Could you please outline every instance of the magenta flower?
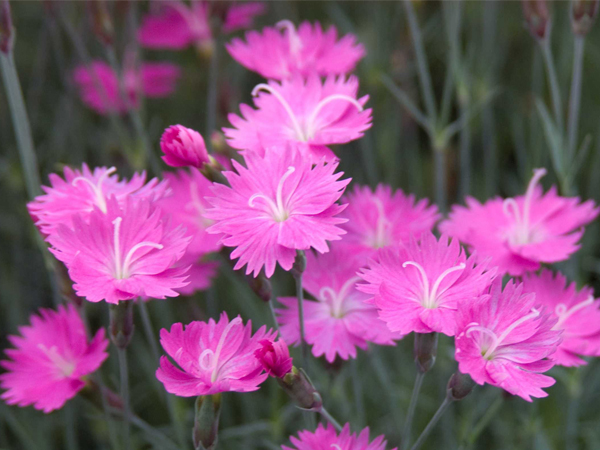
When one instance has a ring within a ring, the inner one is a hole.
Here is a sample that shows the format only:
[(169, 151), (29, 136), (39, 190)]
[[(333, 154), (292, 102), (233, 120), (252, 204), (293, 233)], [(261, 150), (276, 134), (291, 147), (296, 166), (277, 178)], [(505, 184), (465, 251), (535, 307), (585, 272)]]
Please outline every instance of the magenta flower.
[[(356, 275), (361, 260), (344, 247), (337, 246), (332, 252), (316, 257), (311, 253), (306, 254), (307, 264), (303, 279), (304, 288), (318, 301), (304, 300), (304, 310), (305, 338), (308, 344), (312, 345), (312, 354), (317, 357), (324, 355), (328, 362), (333, 362), (337, 355), (343, 359), (356, 358), (356, 347), (367, 350), (369, 342), (381, 345), (394, 345), (393, 339), (399, 339), (401, 335), (390, 332), (385, 323), (379, 318), (375, 307), (365, 302), (369, 296), (357, 290), (356, 283), (362, 280)], [(298, 305), (296, 297), (286, 297), (278, 299), (286, 308), (277, 310), (281, 335), (287, 342), (300, 344)]]
[(499, 273), (520, 276), (526, 272), (538, 270), (541, 263), (552, 263), (565, 260), (580, 247), (577, 243), (583, 234), (583, 226), (595, 219), (600, 211), (591, 200), (581, 203), (578, 197), (559, 197), (554, 186), (545, 195), (538, 185), (540, 178), (546, 174), (546, 169), (536, 169), (524, 196), (504, 199), (497, 197), (489, 200), (483, 205), (471, 197), (466, 198), (467, 207), (454, 206), (449, 219), (440, 225), (441, 231), (455, 237), (479, 253), (482, 258), (490, 257), (492, 265), (498, 266)]
[(524, 278), (524, 293), (536, 293), (536, 303), (546, 307), (558, 320), (553, 327), (554, 330), (563, 330), (561, 336), (562, 340), (556, 352), (552, 356), (555, 364), (565, 366), (579, 366), (587, 363), (577, 355), (590, 356), (600, 356), (600, 300), (594, 299), (593, 288), (585, 287), (578, 292), (574, 283), (568, 284), (565, 276), (559, 273), (554, 274), (549, 270), (543, 270), (539, 275), (529, 274)]
[(555, 364), (549, 357), (555, 352), (560, 341), (561, 332), (553, 329), (557, 319), (533, 307), (536, 302), (535, 294), (524, 294), (522, 284), (516, 285), (511, 279), (503, 290), (500, 277), (492, 285), (489, 292), (474, 300), (469, 300), (459, 303), (455, 344), (457, 349), (455, 355), (461, 373), (469, 374), (475, 382), (481, 385), (487, 383), (501, 388), (528, 401), (532, 401), (531, 397), (544, 397), (548, 396), (541, 388), (552, 386), (556, 380), (543, 374)]
[(320, 423), (314, 432), (306, 430), (298, 432), (298, 438), (290, 437), (291, 442), (294, 447), (281, 446), (283, 450), (377, 450), (386, 450), (387, 442), (383, 435), (376, 438), (371, 442), (369, 442), (369, 428), (364, 428), (358, 436), (354, 433), (351, 434), (349, 424), (346, 424), (343, 429), (338, 435), (333, 425), (329, 424), (325, 427)]
[(168, 166), (179, 167), (192, 166), (200, 169), (204, 164), (209, 161), (209, 157), (204, 140), (198, 132), (180, 125), (175, 125), (166, 129), (161, 138), (160, 145), (162, 150), (165, 155), (162, 158)]
[[(143, 18), (141, 26), (138, 32), (138, 41), (147, 48), (160, 49), (181, 50), (193, 44), (200, 50), (209, 49), (212, 45), (212, 34), (210, 24), (210, 2), (198, 1), (192, 1), (190, 7), (181, 1), (164, 1), (158, 12), (149, 14)], [(264, 14), (266, 7), (263, 3), (255, 2), (250, 2), (242, 4), (230, 6), (226, 13), (223, 28), (223, 32), (230, 32), (251, 26), (255, 16)]]
[(197, 291), (204, 291), (210, 287), (213, 279), (217, 274), (218, 268), (219, 266), (217, 261), (205, 260), (193, 254), (186, 252), (182, 258), (178, 261), (174, 267), (190, 268), (187, 272), (189, 282), (184, 286), (174, 289), (182, 295), (191, 295)]
[(467, 259), (457, 240), (449, 240), (445, 235), (438, 240), (429, 232), (422, 235), (420, 244), (413, 239), (403, 247), (379, 249), (376, 259), (370, 260), (370, 267), (362, 271), (361, 276), (367, 283), (358, 286), (360, 290), (373, 296), (373, 301), (379, 312), (380, 318), (387, 323), (390, 330), (405, 335), (411, 332), (423, 333), (438, 332), (453, 337), (456, 326), (456, 309), (461, 302), (476, 298), (489, 286), (495, 275), (495, 269), (489, 270), (486, 263), (475, 265), (475, 254)]
[[(163, 62), (149, 62), (141, 64), (139, 68), (126, 68), (121, 87), (117, 76), (109, 65), (101, 61), (94, 61), (88, 66), (78, 66), (73, 73), (75, 83), (78, 87), (81, 99), (88, 107), (99, 114), (124, 113), (129, 110), (139, 108), (140, 94), (149, 98), (160, 98), (167, 97), (175, 91), (176, 83), (180, 75), (180, 68), (174, 64)], [(126, 95), (122, 95), (121, 88)]]
[(239, 106), (243, 118), (229, 113), (229, 119), (234, 128), (223, 128), (229, 144), (234, 148), (248, 152), (255, 152), (261, 155), (269, 151), (284, 152), (291, 146), (312, 157), (314, 162), (324, 156), (328, 159), (334, 159), (336, 155), (326, 146), (346, 143), (360, 138), (371, 125), (371, 109), (363, 110), (369, 96), (357, 98), (358, 80), (355, 76), (337, 78), (330, 76), (323, 83), (318, 76), (312, 76), (305, 80), (298, 76), (290, 80), (285, 80), (280, 83), (273, 81), (257, 85), (252, 92), (257, 110), (243, 104)]
[(245, 327), (239, 315), (230, 322), (224, 311), (217, 323), (212, 319), (207, 322), (193, 321), (184, 327), (181, 323), (173, 324), (170, 331), (162, 329), (160, 333), (161, 345), (181, 369), (173, 365), (166, 356), (162, 356), (155, 376), (164, 384), (167, 392), (183, 397), (210, 395), (226, 391), (245, 392), (255, 391), (268, 376), (264, 371), (262, 365), (254, 354), (260, 347), (263, 340), (274, 341), (276, 333), (271, 330), (267, 332), (264, 325), (252, 337), (251, 330), (251, 321)]
[(145, 184), (146, 173), (136, 174), (129, 180), (119, 180), (115, 167), (108, 168), (104, 167), (94, 168), (93, 172), (84, 162), (81, 170), (64, 167), (64, 179), (56, 174), (49, 174), (50, 187), (42, 186), (45, 194), (38, 196), (27, 205), (29, 211), (39, 229), (45, 234), (51, 234), (60, 223), (71, 227), (73, 215), (79, 214), (86, 219), (95, 207), (106, 213), (107, 207), (107, 199), (113, 195), (122, 206), (128, 198), (155, 200), (163, 196), (167, 189), (167, 183), (154, 178)]
[(105, 301), (116, 304), (121, 300), (130, 300), (140, 296), (162, 299), (179, 295), (175, 290), (186, 285), (187, 267), (175, 266), (185, 253), (189, 240), (182, 227), (171, 228), (161, 210), (153, 206), (146, 199), (138, 200), (128, 199), (122, 208), (115, 198), (111, 197), (107, 202), (106, 213), (96, 207), (90, 214), (87, 222), (81, 214), (73, 217), (73, 229), (61, 224), (48, 239), (53, 254), (66, 265), (77, 295), (93, 302)]
[(406, 195), (400, 190), (393, 192), (389, 186), (380, 183), (374, 192), (368, 186), (355, 186), (354, 190), (343, 198), (348, 204), (348, 208), (341, 215), (348, 218), (348, 222), (341, 226), (348, 232), (341, 243), (350, 246), (355, 252), (363, 252), (367, 257), (373, 255), (377, 249), (389, 246), (401, 245), (409, 242), (413, 236), (420, 236), (427, 231), (431, 232), (439, 216), (437, 206), (429, 204), (428, 199), (416, 200), (414, 195)]
[[(326, 31), (322, 29), (321, 24), (317, 22), (313, 25), (308, 22), (303, 22), (297, 30), (291, 21), (286, 20), (276, 23), (276, 27), (265, 27), (261, 33), (254, 31), (246, 32), (246, 42), (239, 38), (235, 38), (225, 46), (233, 58), (248, 69), (258, 73), (268, 79), (282, 80), (291, 78), (296, 75), (300, 75), (305, 78), (315, 74), (320, 76), (343, 75), (353, 71), (358, 61), (364, 57), (366, 53), (364, 46), (358, 43), (354, 35), (349, 34), (338, 40), (336, 27), (332, 26)], [(279, 30), (284, 29), (283, 35)]]
[(294, 151), (281, 154), (268, 152), (263, 158), (255, 153), (246, 154), (247, 169), (233, 160), (237, 173), (229, 171), (223, 172), (232, 187), (219, 184), (213, 186), (214, 197), (206, 197), (213, 207), (204, 215), (216, 222), (206, 231), (223, 235), (222, 244), (236, 249), (231, 253), (231, 259), (240, 258), (233, 269), (239, 269), (246, 265), (246, 274), (253, 272), (255, 278), (264, 266), (267, 278), (272, 276), (277, 262), (285, 270), (291, 270), (297, 250), (306, 250), (313, 248), (322, 254), (328, 251), (327, 241), (338, 240), (345, 232), (337, 226), (346, 220), (336, 217), (345, 207), (336, 203), (350, 180), (339, 180), (343, 173), (334, 173), (338, 164), (321, 161), (315, 165)]
[(254, 353), (255, 357), (259, 360), (267, 374), (274, 377), (282, 378), (292, 370), (293, 365), (293, 361), (290, 356), (288, 347), (282, 338), (276, 341), (266, 339), (261, 341), (260, 342), (260, 347)]
[(92, 340), (88, 342), (83, 321), (73, 305), (65, 307), (61, 305), (57, 311), (49, 309), (39, 309), (39, 315), (32, 315), (30, 319), (31, 325), (19, 327), (20, 336), (9, 336), (8, 339), (15, 348), (5, 350), (9, 359), (0, 361), (0, 365), (7, 371), (0, 375), (0, 387), (6, 390), (0, 397), (11, 405), (25, 406), (32, 405), (37, 409), (48, 413), (63, 406), (66, 401), (74, 397), (85, 385), (85, 377), (99, 368), (109, 354), (105, 351), (109, 343), (105, 337), (103, 328), (98, 331)]

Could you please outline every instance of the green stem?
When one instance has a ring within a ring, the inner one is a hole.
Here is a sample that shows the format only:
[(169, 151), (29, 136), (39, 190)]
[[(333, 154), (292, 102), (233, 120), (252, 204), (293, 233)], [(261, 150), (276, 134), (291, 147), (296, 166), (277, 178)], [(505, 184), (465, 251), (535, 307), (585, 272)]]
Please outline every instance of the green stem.
[(584, 48), (585, 40), (584, 36), (576, 35), (574, 39), (574, 47), (573, 66), (569, 104), (568, 129), (568, 134), (567, 161), (572, 161), (575, 155), (575, 151), (577, 146), (578, 124), (579, 119), (582, 83), (583, 64)]
[(67, 450), (78, 450), (78, 445), (76, 431), (77, 427), (76, 426), (75, 406), (72, 404), (67, 404), (64, 411), (65, 417), (65, 428), (66, 446)]
[(303, 303), (304, 299), (302, 281), (302, 273), (295, 275), (296, 287), (296, 295), (298, 302), (299, 325), (301, 346), (303, 362), (303, 367), (307, 369), (308, 355), (308, 348), (307, 344), (305, 340), (305, 333), (304, 312)]
[(452, 400), (446, 397), (442, 403), (417, 440), (410, 450), (415, 450), (419, 449), (424, 442), (435, 426), (439, 421), (447, 409), (452, 403)]
[(417, 405), (420, 392), (424, 377), (426, 372), (417, 371), (414, 385), (404, 425), (402, 439), (402, 448), (407, 449), (410, 443), (411, 438), (412, 424)]
[(498, 411), (504, 402), (504, 398), (500, 395), (492, 404), (481, 418), (473, 428), (472, 432), (468, 435), (468, 441), (469, 445), (474, 444), (479, 436), (484, 430), (496, 415)]
[(555, 119), (558, 128), (562, 135), (563, 130), (562, 103), (555, 65), (554, 63), (549, 36), (545, 39), (540, 41), (540, 44), (544, 60), (549, 81)]
[(334, 426), (335, 429), (339, 432), (341, 432), (343, 428), (337, 420), (323, 407), (322, 406), (319, 412), (323, 417), (325, 419)]
[(130, 425), (131, 415), (129, 393), (128, 366), (127, 365), (126, 348), (117, 347), (117, 352), (119, 363), (120, 385), (120, 393), (123, 403), (123, 448), (127, 450), (130, 449)]
[(221, 40), (216, 37), (210, 59), (208, 85), (206, 109), (206, 117), (205, 140), (209, 153), (213, 152), (211, 137), (212, 132), (216, 130), (218, 97), (218, 77), (219, 55), (219, 48), (221, 44)]

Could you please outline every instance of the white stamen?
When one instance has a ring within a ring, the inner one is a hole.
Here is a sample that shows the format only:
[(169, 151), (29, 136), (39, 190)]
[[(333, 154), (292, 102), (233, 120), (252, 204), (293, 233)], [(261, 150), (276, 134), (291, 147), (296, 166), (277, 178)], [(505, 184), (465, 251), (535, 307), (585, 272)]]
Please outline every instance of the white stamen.
[(114, 226), (113, 235), (114, 257), (115, 268), (114, 269), (114, 277), (117, 279), (124, 279), (129, 278), (130, 274), (131, 264), (136, 261), (133, 258), (134, 253), (139, 249), (145, 247), (152, 247), (156, 249), (162, 249), (164, 245), (148, 241), (144, 241), (133, 246), (126, 255), (123, 262), (121, 256), (120, 235), (120, 228), (122, 221), (122, 217), (118, 217), (111, 222)]
[(39, 343), (37, 346), (50, 360), (60, 371), (63, 376), (67, 377), (71, 376), (74, 371), (76, 367), (75, 363), (71, 361), (67, 361), (58, 351), (57, 346), (52, 346), (48, 348), (43, 344)]
[[(343, 311), (343, 305), (351, 289), (353, 289), (357, 282), (361, 281), (361, 277), (353, 277), (346, 281), (342, 286), (337, 293), (334, 289), (328, 286), (321, 288), (319, 292), (319, 300), (326, 302), (331, 303), (331, 308), (332, 316), (336, 318), (342, 318), (347, 311)], [(329, 299), (326, 297), (329, 296)]]
[[(218, 371), (219, 359), (224, 345), (227, 339), (229, 333), (233, 327), (242, 323), (242, 321), (238, 316), (229, 323), (223, 331), (220, 337), (218, 342), (217, 347), (214, 353), (210, 350), (206, 350), (201, 353), (199, 360), (199, 366), (205, 370), (212, 370), (211, 377), (211, 382), (214, 383), (218, 377)], [(212, 357), (209, 357), (209, 362), (203, 365), (203, 359), (206, 359), (206, 356), (211, 354), (212, 352)]]
[(423, 307), (432, 309), (437, 307), (437, 297), (445, 292), (448, 288), (448, 287), (440, 292), (437, 292), (441, 283), (446, 276), (455, 271), (464, 270), (466, 266), (463, 262), (456, 266), (449, 268), (439, 275), (435, 281), (431, 290), (429, 288), (429, 281), (426, 273), (423, 267), (415, 261), (407, 261), (402, 264), (403, 269), (409, 265), (414, 266), (419, 272), (421, 276), (423, 285), (423, 297), (420, 301)]
[(100, 208), (102, 212), (106, 213), (107, 209), (106, 201), (104, 194), (102, 190), (102, 185), (105, 179), (107, 178), (116, 171), (116, 167), (111, 167), (104, 172), (99, 178), (95, 184), (87, 178), (82, 176), (74, 178), (71, 183), (74, 187), (77, 183), (82, 182), (86, 183), (92, 190), (95, 196), (95, 201), (96, 205)]
[(566, 305), (563, 303), (558, 304), (555, 309), (555, 313), (559, 318), (558, 322), (554, 325), (553, 330), (557, 330), (561, 329), (562, 324), (571, 316), (578, 311), (588, 306), (593, 304), (595, 300), (593, 296), (590, 295), (587, 299), (575, 305), (568, 309)]
[(283, 97), (276, 89), (269, 85), (264, 83), (261, 83), (254, 87), (251, 94), (253, 97), (257, 95), (259, 91), (263, 90), (273, 95), (280, 103), (288, 115), (292, 123), (293, 128), (296, 135), (297, 139), (303, 142), (308, 141), (292, 109), (288, 103)]
[(359, 112), (363, 112), (363, 107), (355, 98), (345, 95), (339, 94), (335, 94), (327, 97), (320, 101), (309, 117), (307, 124), (307, 136), (310, 138), (314, 137), (315, 129), (315, 121), (318, 115), (322, 108), (328, 104), (333, 101), (339, 101), (339, 100), (348, 102), (356, 107)]
[(248, 205), (253, 208), (255, 207), (255, 200), (260, 199), (264, 200), (269, 208), (274, 219), (278, 222), (283, 222), (289, 217), (289, 213), (287, 210), (287, 203), (289, 199), (283, 200), (283, 187), (285, 182), (290, 175), (295, 172), (295, 167), (289, 166), (286, 172), (279, 181), (276, 191), (276, 200), (274, 201), (266, 195), (261, 193), (253, 194), (248, 201)]
[(373, 240), (370, 244), (371, 247), (378, 249), (386, 246), (388, 242), (385, 231), (389, 223), (385, 213), (385, 209), (382, 201), (378, 198), (373, 198), (373, 203), (375, 204), (378, 211), (378, 218), (376, 228), (376, 234)]
[(288, 34), (290, 46), (290, 51), (295, 57), (302, 48), (302, 42), (298, 34), (294, 25), (291, 21), (287, 20), (283, 20), (276, 23), (276, 28), (286, 30)]

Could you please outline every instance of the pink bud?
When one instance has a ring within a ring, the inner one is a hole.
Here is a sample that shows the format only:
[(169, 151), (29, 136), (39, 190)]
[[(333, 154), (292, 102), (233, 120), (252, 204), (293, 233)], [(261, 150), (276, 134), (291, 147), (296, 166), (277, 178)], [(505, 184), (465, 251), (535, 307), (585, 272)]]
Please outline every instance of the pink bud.
[(268, 340), (262, 340), (260, 343), (261, 347), (255, 351), (254, 355), (262, 364), (266, 372), (270, 375), (275, 377), (282, 378), (292, 370), (293, 362), (289, 354), (289, 350), (285, 342), (281, 338), (275, 342)]
[(192, 166), (200, 168), (209, 161), (209, 158), (203, 137), (196, 131), (180, 125), (175, 125), (166, 129), (161, 138), (161, 150), (166, 154), (162, 158), (169, 166), (176, 167)]

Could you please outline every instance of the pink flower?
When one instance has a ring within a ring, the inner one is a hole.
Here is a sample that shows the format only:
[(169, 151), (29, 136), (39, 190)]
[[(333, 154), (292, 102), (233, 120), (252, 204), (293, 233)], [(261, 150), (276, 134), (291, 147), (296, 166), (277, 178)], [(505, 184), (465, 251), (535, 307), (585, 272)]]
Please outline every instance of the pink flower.
[(117, 76), (109, 65), (101, 61), (94, 61), (89, 66), (79, 66), (73, 71), (74, 80), (78, 87), (83, 102), (90, 108), (99, 114), (124, 113), (131, 109), (138, 109), (140, 100), (139, 95), (141, 94), (149, 98), (159, 98), (166, 97), (174, 92), (176, 83), (180, 75), (180, 68), (174, 64), (162, 62), (144, 63), (138, 68), (126, 68), (124, 74), (122, 85), (125, 95), (123, 99)]
[[(315, 74), (320, 76), (337, 75), (343, 75), (353, 71), (358, 61), (364, 57), (366, 53), (363, 45), (356, 42), (356, 36), (349, 34), (338, 40), (336, 27), (332, 26), (325, 32), (317, 21), (314, 25), (304, 21), (297, 30), (291, 21), (285, 20), (280, 22), (274, 27), (265, 27), (261, 33), (254, 31), (246, 32), (246, 42), (238, 38), (233, 39), (226, 47), (233, 58), (248, 69), (256, 72), (266, 78), (279, 80), (291, 78), (296, 75), (300, 75), (305, 78)], [(279, 30), (285, 30), (283, 35)]]
[(184, 229), (170, 227), (160, 209), (153, 206), (145, 199), (139, 200), (128, 199), (122, 208), (115, 198), (111, 197), (107, 202), (106, 213), (96, 207), (90, 214), (87, 222), (80, 214), (73, 217), (73, 229), (61, 224), (48, 239), (52, 247), (53, 254), (67, 266), (76, 294), (92, 302), (106, 301), (115, 304), (122, 300), (129, 300), (142, 296), (162, 299), (179, 295), (175, 290), (186, 285), (187, 267), (173, 267), (184, 254), (189, 241)]
[(444, 232), (459, 239), (471, 248), (476, 250), (482, 258), (492, 257), (491, 265), (498, 266), (499, 273), (519, 276), (528, 271), (535, 271), (540, 267), (540, 263), (552, 263), (565, 260), (580, 247), (577, 244), (583, 233), (582, 227), (597, 217), (600, 211), (591, 200), (581, 203), (578, 197), (559, 197), (554, 186), (545, 195), (538, 185), (540, 178), (546, 174), (546, 169), (536, 169), (524, 196), (504, 199), (497, 197), (482, 204), (470, 197), (466, 198), (467, 207), (454, 206), (449, 219), (441, 224), (440, 229)]
[(349, 233), (343, 238), (341, 244), (348, 245), (357, 252), (363, 252), (367, 257), (373, 255), (378, 248), (408, 243), (413, 236), (420, 236), (427, 231), (431, 231), (439, 217), (437, 206), (429, 204), (427, 199), (416, 201), (414, 195), (406, 195), (400, 190), (393, 192), (389, 186), (380, 183), (374, 192), (368, 186), (355, 186), (353, 192), (345, 196), (344, 200), (348, 203), (348, 207), (341, 215), (348, 218), (348, 222), (341, 226)]
[(49, 309), (39, 309), (39, 315), (32, 315), (30, 319), (31, 325), (19, 327), (20, 336), (9, 336), (8, 339), (15, 348), (6, 350), (6, 355), (11, 359), (0, 361), (0, 365), (8, 371), (0, 375), (0, 387), (6, 390), (1, 396), (8, 404), (22, 407), (30, 405), (47, 413), (62, 407), (66, 401), (74, 397), (85, 386), (85, 377), (97, 370), (108, 356), (106, 349), (109, 341), (104, 337), (104, 328), (100, 329), (89, 343), (83, 322), (73, 305), (61, 306), (56, 311)]
[(218, 261), (205, 261), (193, 254), (186, 252), (174, 267), (189, 267), (189, 270), (187, 271), (189, 283), (182, 287), (175, 289), (180, 294), (189, 296), (190, 295), (197, 291), (202, 291), (207, 289), (211, 286), (212, 280), (217, 274), (218, 266)]
[(559, 273), (554, 274), (549, 270), (543, 270), (539, 275), (529, 274), (524, 278), (524, 293), (536, 293), (536, 303), (544, 306), (559, 319), (553, 326), (553, 330), (564, 330), (561, 336), (562, 340), (557, 350), (552, 356), (555, 364), (565, 366), (579, 366), (587, 363), (577, 355), (592, 356), (600, 356), (600, 300), (594, 299), (593, 290), (589, 287), (585, 287), (578, 292), (574, 283), (568, 284), (565, 276)]
[(42, 186), (45, 194), (38, 196), (27, 205), (29, 211), (37, 225), (44, 234), (51, 234), (60, 223), (71, 227), (74, 215), (79, 214), (87, 220), (87, 216), (96, 208), (106, 213), (107, 207), (107, 199), (113, 195), (122, 206), (128, 198), (155, 200), (163, 196), (167, 189), (167, 183), (154, 178), (145, 184), (146, 173), (136, 174), (129, 180), (119, 180), (115, 167), (108, 168), (104, 167), (94, 168), (92, 172), (84, 162), (81, 170), (64, 167), (64, 180), (58, 174), (49, 174), (50, 187)]
[(161, 138), (160, 145), (162, 150), (165, 155), (162, 158), (168, 166), (177, 167), (193, 166), (200, 169), (209, 159), (208, 153), (203, 138), (197, 131), (179, 125), (175, 125), (166, 129)]
[(204, 215), (216, 222), (206, 231), (223, 235), (222, 244), (236, 248), (231, 254), (231, 259), (240, 258), (233, 269), (239, 269), (246, 265), (246, 275), (254, 271), (255, 278), (264, 266), (267, 278), (272, 276), (277, 262), (285, 270), (291, 270), (297, 250), (306, 250), (313, 248), (322, 254), (328, 251), (327, 241), (338, 240), (345, 232), (337, 226), (346, 220), (335, 217), (346, 207), (336, 203), (350, 180), (339, 180), (343, 173), (334, 173), (338, 164), (321, 161), (314, 165), (296, 152), (268, 153), (263, 157), (253, 152), (246, 155), (247, 168), (233, 160), (237, 173), (228, 171), (222, 172), (232, 187), (215, 183), (213, 189), (214, 197), (206, 197), (213, 207)]
[(489, 292), (474, 300), (461, 302), (457, 312), (456, 352), (460, 373), (469, 374), (475, 382), (481, 385), (487, 383), (501, 388), (528, 401), (532, 401), (530, 397), (544, 397), (548, 396), (541, 388), (552, 386), (556, 380), (543, 374), (555, 364), (549, 357), (555, 352), (560, 341), (560, 332), (553, 329), (557, 319), (533, 307), (536, 301), (535, 294), (524, 294), (522, 284), (516, 285), (511, 279), (501, 292), (502, 280), (498, 278), (492, 285)]
[(349, 424), (346, 424), (343, 429), (338, 435), (333, 425), (329, 424), (325, 427), (320, 423), (315, 432), (306, 430), (298, 432), (298, 438), (292, 437), (290, 439), (294, 447), (281, 446), (283, 450), (333, 450), (337, 449), (344, 450), (386, 450), (387, 443), (383, 435), (378, 437), (369, 444), (369, 428), (364, 428), (358, 436), (355, 433), (351, 434)]
[(261, 347), (255, 351), (254, 355), (260, 362), (265, 370), (270, 376), (282, 378), (292, 370), (293, 362), (286, 344), (282, 339), (275, 341), (266, 339), (259, 342)]
[(252, 92), (257, 110), (243, 104), (239, 106), (243, 118), (231, 113), (228, 117), (234, 128), (223, 128), (229, 144), (234, 148), (248, 152), (255, 152), (262, 155), (266, 152), (285, 152), (290, 145), (313, 157), (314, 163), (324, 156), (328, 159), (334, 159), (336, 155), (326, 146), (346, 143), (360, 138), (371, 125), (371, 109), (363, 110), (369, 96), (365, 96), (357, 99), (358, 79), (351, 75), (347, 80), (343, 77), (336, 78), (330, 75), (323, 83), (318, 76), (311, 76), (306, 81), (298, 76), (290, 80), (285, 80), (280, 83), (273, 81), (257, 85)]
[(475, 265), (475, 254), (467, 259), (457, 240), (450, 240), (445, 235), (438, 240), (429, 232), (423, 235), (419, 244), (413, 239), (403, 247), (380, 249), (375, 259), (370, 261), (370, 267), (362, 271), (361, 276), (368, 284), (359, 285), (360, 290), (372, 295), (381, 319), (386, 322), (390, 330), (404, 335), (412, 332), (423, 333), (438, 332), (453, 337), (456, 326), (456, 310), (460, 303), (477, 297), (489, 286), (495, 275), (495, 270), (488, 270), (486, 263)]
[(169, 393), (184, 397), (214, 394), (227, 391), (244, 392), (255, 391), (268, 376), (264, 371), (262, 365), (254, 354), (260, 347), (263, 340), (274, 341), (276, 333), (271, 330), (267, 332), (264, 325), (252, 337), (251, 330), (251, 322), (244, 326), (239, 316), (230, 321), (224, 311), (217, 323), (212, 319), (207, 322), (193, 321), (184, 328), (181, 323), (173, 324), (170, 331), (162, 329), (160, 333), (162, 346), (181, 369), (174, 366), (166, 356), (162, 356), (155, 376), (162, 382)]
[[(324, 355), (328, 362), (333, 362), (337, 355), (343, 359), (356, 358), (356, 347), (366, 350), (369, 342), (381, 345), (394, 345), (393, 339), (400, 339), (400, 335), (390, 332), (385, 323), (379, 318), (375, 307), (365, 302), (369, 296), (356, 289), (356, 283), (362, 280), (356, 275), (362, 261), (351, 252), (343, 247), (337, 246), (329, 253), (317, 257), (310, 253), (306, 253), (307, 263), (303, 278), (304, 289), (318, 301), (305, 300), (303, 304), (304, 310), (305, 338), (307, 343), (313, 346), (311, 351), (316, 358)], [(277, 311), (281, 335), (288, 342), (299, 344), (300, 339), (298, 305), (296, 297), (285, 297), (278, 300), (286, 307)]]
[[(138, 41), (147, 48), (181, 50), (193, 44), (199, 49), (211, 48), (212, 43), (212, 34), (210, 24), (210, 2), (192, 1), (190, 7), (181, 1), (165, 1), (158, 12), (150, 14), (144, 17), (138, 33)], [(223, 26), (223, 31), (229, 32), (251, 26), (255, 16), (264, 14), (266, 8), (263, 3), (255, 2), (250, 2), (239, 5), (233, 5), (228, 8)]]

